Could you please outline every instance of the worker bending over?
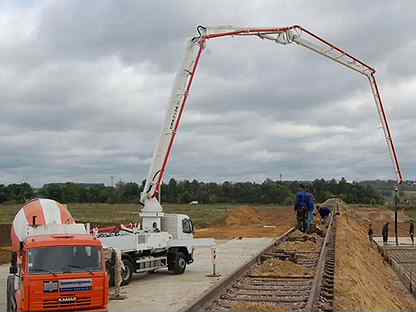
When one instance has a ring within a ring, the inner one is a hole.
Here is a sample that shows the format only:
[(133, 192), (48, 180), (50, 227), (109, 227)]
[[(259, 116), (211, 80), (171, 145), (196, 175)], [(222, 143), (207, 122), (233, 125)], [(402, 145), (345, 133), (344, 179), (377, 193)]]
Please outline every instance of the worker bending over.
[(321, 221), (322, 224), (326, 224), (331, 214), (331, 209), (327, 207), (317, 206), (317, 209), (319, 213)]

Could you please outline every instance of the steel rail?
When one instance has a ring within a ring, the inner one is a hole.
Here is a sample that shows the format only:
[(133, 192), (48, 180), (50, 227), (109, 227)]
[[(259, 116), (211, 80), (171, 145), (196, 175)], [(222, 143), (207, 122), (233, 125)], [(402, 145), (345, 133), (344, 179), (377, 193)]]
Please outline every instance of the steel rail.
[(233, 273), (227, 277), (222, 280), (219, 284), (211, 287), (206, 291), (192, 303), (188, 306), (178, 312), (192, 312), (201, 311), (201, 307), (205, 307), (207, 303), (211, 301), (217, 297), (235, 280), (240, 278), (258, 261), (260, 256), (270, 250), (278, 244), (282, 242), (287, 239), (288, 235), (296, 230), (294, 227), (292, 227), (278, 238), (272, 243), (260, 252), (247, 263), (238, 269)]
[[(330, 310), (327, 302), (320, 302), (320, 300), (326, 300), (324, 293), (328, 296), (328, 284), (331, 289), (329, 296), (333, 296), (333, 282), (327, 282), (325, 291), (323, 287), (325, 277), (328, 273), (326, 268), (328, 252), (328, 248), (334, 229), (335, 217), (331, 216), (325, 236), (321, 244), (318, 261), (315, 267), (313, 263), (315, 271), (309, 286), (298, 286), (289, 284), (296, 282), (296, 278), (291, 279), (290, 281), (285, 278), (270, 278), (270, 281), (282, 284), (278, 286), (273, 286), (263, 285), (261, 280), (257, 286), (243, 285), (236, 284), (244, 284), (243, 279), (248, 276), (251, 269), (263, 259), (275, 253), (273, 250), (288, 239), (290, 234), (295, 230), (293, 228), (285, 233), (246, 264), (222, 281), (217, 285), (213, 286), (204, 293), (188, 306), (181, 310), (181, 312), (197, 312), (211, 310), (209, 307), (213, 304), (220, 298), (227, 298), (223, 300), (233, 300), (238, 303), (240, 299), (230, 299), (230, 290), (236, 287), (249, 297), (251, 295), (257, 298), (246, 299), (242, 299), (242, 301), (254, 303), (263, 301), (263, 296), (281, 295), (282, 290), (286, 291), (293, 288), (293, 294), (287, 294), (285, 299), (269, 298), (266, 301), (289, 305), (296, 305), (303, 301), (300, 299), (296, 299), (296, 296), (305, 297), (305, 304), (298, 307), (297, 311), (308, 311), (306, 312), (318, 311), (317, 307), (325, 306), (326, 311)], [(305, 283), (306, 278), (299, 278), (299, 284)], [(255, 293), (261, 286), (265, 286), (260, 293)], [(333, 300), (329, 305), (333, 308)], [(334, 268), (329, 269), (334, 274)], [(330, 262), (335, 261), (332, 258)], [(302, 255), (302, 252), (297, 253)]]
[(331, 214), (330, 221), (324, 240), (322, 244), (320, 256), (316, 272), (312, 286), (312, 293), (310, 297), (306, 306), (306, 311), (310, 312), (315, 311), (315, 307), (319, 301), (321, 290), (321, 288), (325, 266), (326, 259), (328, 251), (328, 247), (330, 236), (332, 232), (334, 223), (334, 218), (335, 220), (334, 214)]

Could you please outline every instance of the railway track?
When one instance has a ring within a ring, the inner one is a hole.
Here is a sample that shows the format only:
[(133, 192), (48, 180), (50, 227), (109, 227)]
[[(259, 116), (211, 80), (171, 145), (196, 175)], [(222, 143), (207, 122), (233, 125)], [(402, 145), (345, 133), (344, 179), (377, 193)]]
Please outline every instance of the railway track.
[[(325, 236), (321, 238), (317, 235), (300, 235), (292, 229), (286, 233), (249, 263), (226, 279), (218, 286), (210, 290), (183, 312), (216, 311), (220, 312), (237, 311), (266, 311), (274, 312), (293, 311), (306, 312), (319, 311), (330, 312), (334, 310), (335, 243), (336, 228), (336, 218), (331, 218)], [(300, 246), (301, 248), (291, 250), (289, 246)], [(316, 245), (316, 249), (304, 247)]]

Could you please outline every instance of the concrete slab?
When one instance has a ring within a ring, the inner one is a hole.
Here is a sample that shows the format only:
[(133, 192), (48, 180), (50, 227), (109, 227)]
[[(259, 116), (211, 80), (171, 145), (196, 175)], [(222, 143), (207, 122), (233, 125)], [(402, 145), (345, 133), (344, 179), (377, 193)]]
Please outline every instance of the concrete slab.
[[(387, 243), (388, 244), (384, 244), (383, 242), (383, 238), (381, 237), (373, 237), (373, 239), (377, 245), (382, 247), (385, 246), (396, 246), (395, 237), (390, 237), (389, 235)], [(399, 245), (400, 246), (412, 246), (412, 242), (410, 238), (411, 237), (398, 237)]]
[(406, 288), (416, 297), (416, 288), (413, 286), (416, 285), (416, 273), (415, 269), (416, 259), (416, 245), (412, 244), (410, 237), (398, 237), (399, 245), (396, 245), (395, 238), (393, 237), (389, 237), (387, 243), (383, 243), (382, 237), (375, 237), (374, 240), (378, 246), (378, 249), (387, 260), (388, 258), (388, 263), (390, 264), (401, 280)]
[(214, 278), (206, 277), (206, 274), (211, 273), (210, 249), (197, 249), (195, 256), (195, 261), (187, 270), (183, 275), (172, 275), (167, 272), (159, 272), (142, 276), (138, 276), (125, 288), (129, 299), (122, 301), (110, 301), (110, 311), (130, 312), (131, 311), (143, 312), (152, 311), (154, 312), (177, 311), (187, 306), (197, 298), (211, 286), (217, 284), (224, 278), (228, 276), (243, 265), (255, 257), (259, 252), (272, 243), (273, 239), (269, 238), (248, 238), (240, 240), (231, 240), (217, 246), (217, 272), (223, 274), (218, 278)]
[[(128, 295), (128, 299), (121, 301), (110, 301), (110, 311), (129, 312), (133, 311), (154, 312), (177, 311), (187, 306), (197, 298), (210, 287), (216, 284), (256, 256), (262, 250), (272, 243), (273, 238), (247, 238), (240, 240), (234, 240), (218, 242), (217, 249), (217, 272), (223, 274), (218, 278), (205, 277), (211, 272), (212, 268), (209, 249), (198, 249), (195, 253), (195, 261), (187, 270), (183, 275), (172, 275), (165, 271), (157, 272), (153, 274), (136, 275), (128, 286), (123, 288), (122, 292)], [(0, 268), (0, 311), (6, 311), (6, 280), (8, 273), (8, 265), (2, 265)]]
[(9, 265), (1, 265), (0, 268), (0, 311), (6, 311), (6, 283), (7, 277), (9, 273)]

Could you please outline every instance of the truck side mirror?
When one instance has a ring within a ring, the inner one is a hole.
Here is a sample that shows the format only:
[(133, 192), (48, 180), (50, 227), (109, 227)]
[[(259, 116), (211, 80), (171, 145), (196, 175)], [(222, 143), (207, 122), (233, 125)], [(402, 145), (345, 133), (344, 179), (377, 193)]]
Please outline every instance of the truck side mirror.
[(189, 233), (189, 234), (194, 232), (192, 221), (189, 219), (183, 219), (182, 221), (182, 225), (183, 233)]

